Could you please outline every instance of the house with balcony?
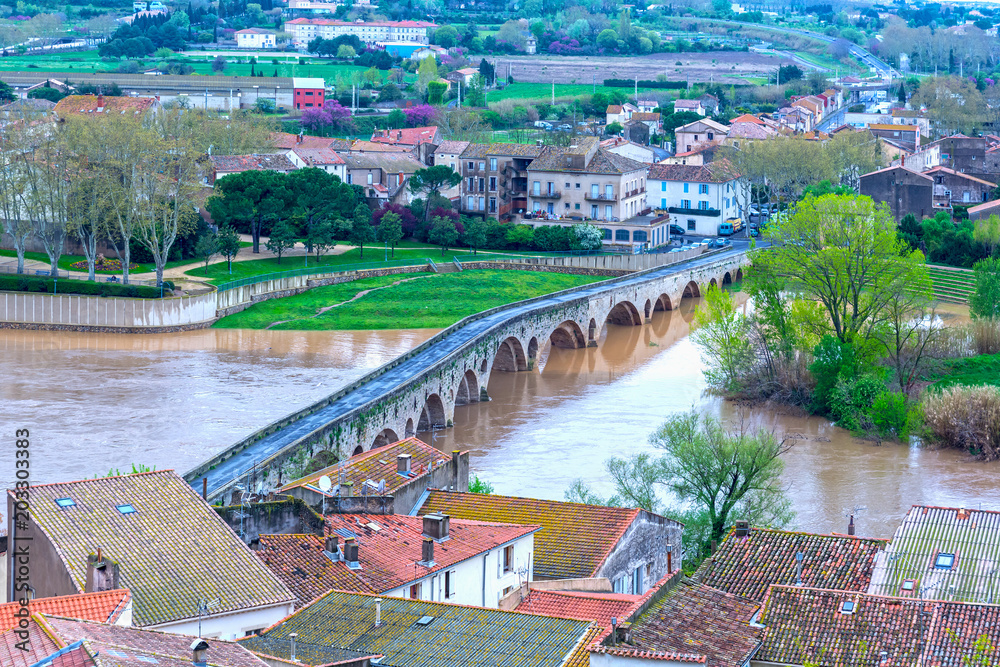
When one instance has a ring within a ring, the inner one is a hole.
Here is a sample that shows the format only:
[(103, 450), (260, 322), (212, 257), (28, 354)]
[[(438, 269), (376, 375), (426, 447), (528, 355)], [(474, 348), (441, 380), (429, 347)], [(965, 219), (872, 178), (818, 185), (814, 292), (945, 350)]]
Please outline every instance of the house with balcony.
[(616, 222), (637, 216), (646, 209), (645, 197), (647, 165), (601, 148), (597, 138), (587, 137), (568, 147), (545, 147), (542, 153), (527, 166), (528, 191), (527, 196), (528, 209), (532, 217), (548, 219), (598, 220)]
[(728, 219), (740, 217), (740, 201), (749, 201), (748, 184), (729, 172), (716, 162), (706, 165), (655, 164), (650, 167), (648, 177), (648, 202), (656, 210), (662, 211), (670, 215), (671, 223), (679, 225), (689, 233), (708, 236), (717, 234), (719, 224)]
[(528, 210), (528, 165), (543, 152), (544, 148), (535, 144), (497, 143), (488, 144), (469, 144), (460, 156), (460, 172), (463, 176), (460, 207), (461, 213), (487, 216), (503, 221)]
[(701, 144), (720, 144), (727, 138), (730, 127), (706, 118), (675, 128), (676, 153), (685, 153), (690, 151)]

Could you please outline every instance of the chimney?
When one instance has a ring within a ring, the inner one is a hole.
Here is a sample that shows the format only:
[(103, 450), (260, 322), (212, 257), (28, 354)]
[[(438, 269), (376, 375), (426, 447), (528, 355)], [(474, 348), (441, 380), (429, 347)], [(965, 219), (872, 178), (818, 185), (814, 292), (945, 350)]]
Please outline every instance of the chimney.
[(294, 632), (289, 635), (291, 649), (290, 652), (290, 658), (293, 662), (297, 660), (296, 659), (295, 641), (297, 637), (297, 633)]
[(324, 550), (330, 554), (339, 557), (339, 538), (336, 534), (325, 537)]
[(191, 643), (190, 648), (192, 652), (192, 662), (195, 667), (205, 667), (207, 663), (206, 653), (209, 646), (207, 642), (204, 639), (198, 638)]
[(735, 537), (747, 537), (750, 532), (750, 526), (748, 521), (744, 520), (737, 520), (735, 523)]
[(853, 515), (850, 515), (850, 518), (848, 528), (848, 535), (852, 535), (851, 536), (855, 535), (855, 528), (854, 519)]
[(447, 514), (435, 513), (423, 516), (423, 535), (439, 542), (448, 539), (449, 535), (449, 517)]
[(376, 606), (376, 616), (375, 620), (374, 627), (380, 627), (381, 623), (381, 608), (382, 598), (376, 598), (375, 602)]
[(359, 556), (359, 546), (355, 538), (349, 537), (344, 540), (344, 561), (353, 569), (360, 569)]
[(119, 588), (119, 565), (115, 562), (103, 558), (99, 547), (96, 554), (87, 555), (87, 572), (85, 584), (85, 592), (101, 592)]
[(99, 93), (97, 97), (97, 111), (100, 112), (103, 110), (104, 106), (104, 98), (102, 93)]
[(353, 483), (352, 481), (346, 481), (341, 483), (340, 488), (340, 493), (341, 497), (352, 497)]
[(397, 456), (397, 473), (408, 475), (411, 471), (411, 455), (407, 454), (402, 454)]
[(400, 129), (397, 133), (397, 140), (401, 140), (402, 138), (402, 132)]
[(434, 540), (430, 537), (424, 536), (422, 543), (421, 559), (420, 564), (426, 567), (433, 567), (435, 563), (434, 560)]
[(460, 456), (460, 450), (452, 450), (452, 491), (459, 491), (459, 478)]

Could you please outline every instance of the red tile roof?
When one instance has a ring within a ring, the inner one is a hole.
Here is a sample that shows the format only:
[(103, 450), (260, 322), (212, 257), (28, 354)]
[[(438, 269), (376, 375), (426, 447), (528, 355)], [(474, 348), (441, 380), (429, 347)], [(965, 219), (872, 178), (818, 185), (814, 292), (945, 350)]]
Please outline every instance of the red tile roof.
[(386, 130), (376, 130), (371, 137), (372, 142), (384, 144), (398, 144), (402, 145), (413, 146), (425, 143), (433, 143), (438, 135), (438, 126), (428, 126), (426, 127), (421, 127)]
[(115, 113), (120, 115), (130, 113), (136, 116), (140, 116), (154, 106), (156, 102), (155, 98), (145, 97), (127, 97), (84, 95), (70, 95), (59, 101), (54, 108), (54, 112), (61, 117), (71, 114), (92, 114), (96, 113), (107, 114)]
[[(343, 481), (353, 482), (353, 488), (359, 492), (365, 480), (386, 481), (386, 492), (391, 495), (394, 491), (409, 483), (415, 478), (449, 463), (450, 458), (439, 450), (415, 438), (407, 439), (362, 453), (287, 484), (280, 489), (281, 493), (293, 488), (304, 486), (317, 493), (321, 493), (317, 484), (321, 476), (328, 476), (336, 482), (343, 473)], [(401, 455), (411, 455), (410, 467), (414, 474), (408, 477), (397, 473), (397, 458)], [(330, 495), (337, 495), (337, 490), (333, 489)]]
[(333, 150), (325, 148), (303, 148), (299, 147), (291, 150), (308, 166), (327, 165), (345, 164), (344, 160)]
[(753, 528), (748, 537), (737, 537), (734, 530), (730, 532), (716, 553), (704, 561), (695, 577), (704, 584), (757, 601), (763, 600), (771, 584), (796, 584), (797, 572), (796, 553), (805, 553), (802, 565), (802, 581), (806, 586), (859, 591), (866, 590), (871, 580), (876, 555), (885, 544), (884, 540), (869, 539), (842, 535), (831, 535)]
[[(131, 599), (130, 591), (123, 589), (116, 590), (34, 599), (29, 602), (28, 608), (31, 613), (41, 613), (101, 622), (114, 623), (126, 608)], [(17, 601), (0, 605), (0, 633), (17, 626), (18, 618), (13, 615), (23, 607)]]
[(271, 133), (271, 140), (276, 148), (289, 150), (295, 148), (322, 149), (332, 148), (337, 150), (350, 148), (350, 142), (342, 139), (338, 139), (308, 135), (302, 135), (300, 140), (300, 135), (280, 132)]
[[(59, 650), (60, 646), (56, 640), (38, 626), (37, 616), (32, 616), (28, 623), (27, 629), (16, 630), (12, 629), (0, 634), (0, 664), (4, 667), (27, 667), (31, 666)], [(26, 644), (23, 636), (17, 633), (28, 632), (28, 640)]]
[(707, 664), (707, 656), (703, 655), (685, 652), (671, 652), (640, 650), (629, 646), (623, 645), (614, 647), (604, 646), (592, 647), (591, 652), (639, 660), (657, 660), (689, 663), (694, 664)]
[(283, 172), (289, 172), (295, 170), (295, 165), (283, 154), (256, 154), (252, 155), (214, 155), (209, 157), (215, 172), (225, 174), (256, 170), (271, 170)]
[(765, 123), (762, 120), (751, 114), (743, 114), (734, 119), (729, 123), (737, 123), (744, 122), (757, 124), (762, 125)]
[(540, 578), (578, 578), (595, 576), (622, 536), (639, 514), (640, 509), (607, 507), (538, 499), (441, 491), (431, 491), (427, 499), (419, 509), (421, 515), (436, 512), (448, 513), (452, 518), (536, 525), (543, 527), (535, 536), (535, 577)]
[(327, 535), (338, 535), (342, 545), (345, 537), (355, 534), (359, 548), (360, 570), (351, 570), (342, 560), (335, 563), (323, 552), (325, 539), (315, 535), (261, 535), (257, 555), (296, 595), (300, 604), (307, 604), (330, 589), (354, 592), (383, 593), (406, 585), (425, 576), (537, 531), (539, 526), (530, 526), (451, 519), (449, 539), (434, 544), (434, 567), (414, 566), (422, 557), (422, 518), (402, 515), (364, 515), (344, 514), (327, 516)]
[(313, 25), (346, 26), (413, 27), (435, 28), (438, 25), (430, 22), (412, 20), (396, 21), (369, 21), (365, 22), (345, 21), (329, 19), (317, 19), (297, 18), (285, 23), (292, 24), (309, 24)]
[(596, 622), (605, 632), (611, 629), (611, 618), (625, 619), (634, 611), (643, 596), (611, 593), (564, 591), (531, 590), (515, 610), (520, 612), (592, 621)]

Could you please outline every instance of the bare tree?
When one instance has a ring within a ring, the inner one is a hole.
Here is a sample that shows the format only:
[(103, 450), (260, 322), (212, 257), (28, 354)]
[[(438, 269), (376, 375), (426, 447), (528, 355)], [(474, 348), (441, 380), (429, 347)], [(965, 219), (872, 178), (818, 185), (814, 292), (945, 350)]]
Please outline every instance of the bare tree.
[(0, 215), (3, 225), (3, 231), (10, 239), (17, 256), (17, 273), (24, 273), (24, 258), (27, 242), (33, 233), (33, 227), (23, 214), (21, 207), (21, 195), (24, 187), (22, 165), (20, 159), (24, 138), (23, 125), (9, 124), (5, 129), (5, 137), (0, 146)]
[(18, 156), (23, 178), (23, 186), (19, 193), (18, 202), (21, 214), (30, 222), (35, 235), (41, 242), (50, 262), (50, 275), (58, 277), (58, 262), (64, 250), (69, 213), (68, 196), (71, 188), (68, 155), (61, 133), (57, 130), (43, 135), (36, 135), (37, 142)]

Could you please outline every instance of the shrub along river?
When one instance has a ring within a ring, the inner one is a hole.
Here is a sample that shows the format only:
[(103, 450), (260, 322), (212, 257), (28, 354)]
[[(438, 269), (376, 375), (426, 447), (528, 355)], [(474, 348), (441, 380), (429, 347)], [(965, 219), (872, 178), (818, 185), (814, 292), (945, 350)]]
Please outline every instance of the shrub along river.
[[(296, 332), (213, 329), (166, 335), (90, 335), (66, 332), (0, 330), (0, 400), (4, 437), (0, 449), (0, 483), (13, 485), (13, 429), (31, 429), (31, 473), (34, 484), (93, 477), (115, 468), (127, 473), (133, 463), (184, 471), (256, 429), (334, 391), (430, 337), (432, 330)], [(736, 407), (706, 394), (700, 355), (688, 336), (695, 301), (686, 299), (679, 311), (653, 313), (652, 323), (641, 327), (608, 326), (598, 347), (576, 350), (543, 347), (537, 369), (526, 373), (494, 373), (487, 387), (492, 401), (457, 408), (454, 428), (419, 435), (442, 450), (471, 449), (473, 469), (499, 493), (560, 499), (572, 480), (581, 478), (604, 496), (613, 491), (604, 473), (604, 459), (651, 449), (646, 438), (669, 414), (699, 405), (735, 420)], [(926, 449), (915, 443), (875, 445), (855, 438), (824, 420), (783, 410), (757, 409), (749, 415), (797, 442), (786, 458), (785, 482), (797, 513), (794, 525), (802, 530), (846, 532), (847, 515), (855, 510), (858, 535), (887, 537), (912, 503), (1000, 509), (1000, 462), (980, 464), (959, 451)]]

